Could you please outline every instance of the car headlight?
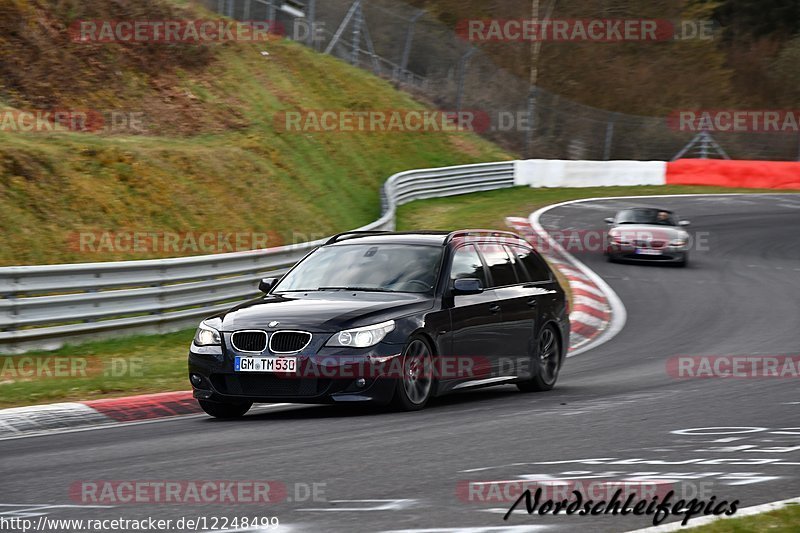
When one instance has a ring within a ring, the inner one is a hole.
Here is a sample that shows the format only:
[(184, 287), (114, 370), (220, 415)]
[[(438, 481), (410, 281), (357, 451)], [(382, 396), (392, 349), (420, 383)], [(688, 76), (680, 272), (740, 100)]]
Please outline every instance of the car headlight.
[(219, 331), (206, 325), (201, 323), (194, 337), (194, 343), (198, 346), (221, 346), (221, 337)]
[(328, 341), (327, 346), (362, 348), (370, 347), (382, 341), (386, 335), (395, 329), (395, 323), (393, 320), (374, 325), (342, 331), (335, 335)]
[(675, 247), (681, 247), (686, 246), (688, 242), (687, 240), (683, 238), (678, 238), (680, 239), (675, 239), (670, 242), (670, 246)]

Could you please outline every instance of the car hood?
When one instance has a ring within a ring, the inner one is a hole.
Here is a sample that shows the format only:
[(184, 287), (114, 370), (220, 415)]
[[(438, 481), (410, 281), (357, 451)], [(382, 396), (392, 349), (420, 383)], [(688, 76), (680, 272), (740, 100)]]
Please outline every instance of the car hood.
[(646, 240), (670, 240), (685, 237), (688, 233), (680, 227), (660, 225), (638, 224), (626, 224), (613, 227), (611, 231), (629, 239)]
[[(348, 291), (350, 292), (326, 292), (279, 295), (271, 295), (237, 306), (229, 311), (212, 317), (208, 322), (222, 331), (232, 331), (244, 329), (287, 330), (298, 329), (303, 331), (332, 333), (344, 329), (374, 324), (432, 308), (433, 298), (429, 296), (404, 293), (373, 293)], [(279, 324), (270, 326), (271, 321)]]

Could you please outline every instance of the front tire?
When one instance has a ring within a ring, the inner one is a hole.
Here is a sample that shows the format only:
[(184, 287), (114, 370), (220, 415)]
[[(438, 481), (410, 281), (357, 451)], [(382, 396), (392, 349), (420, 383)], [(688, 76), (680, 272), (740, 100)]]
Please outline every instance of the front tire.
[(239, 418), (246, 414), (252, 406), (252, 403), (244, 403), (240, 404), (213, 402), (205, 400), (198, 400), (198, 402), (203, 411), (213, 417), (223, 419), (232, 419)]
[(523, 392), (531, 392), (548, 391), (553, 389), (557, 381), (562, 361), (562, 347), (555, 329), (552, 325), (548, 325), (540, 332), (537, 344), (537, 352), (533, 360), (535, 365), (537, 365), (537, 373), (530, 380), (517, 384), (518, 389)]
[(417, 336), (410, 338), (402, 353), (402, 375), (396, 386), (395, 394), (392, 400), (392, 407), (397, 410), (406, 411), (414, 411), (423, 409), (432, 395), (434, 386), (433, 353), (428, 343), (424, 338)]

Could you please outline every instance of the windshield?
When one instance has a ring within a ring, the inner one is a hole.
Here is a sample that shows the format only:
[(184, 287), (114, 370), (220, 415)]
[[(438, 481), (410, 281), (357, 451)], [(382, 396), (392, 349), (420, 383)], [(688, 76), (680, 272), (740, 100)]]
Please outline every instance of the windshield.
[(655, 209), (632, 209), (619, 212), (615, 221), (616, 224), (638, 224), (661, 225), (676, 226), (677, 224), (675, 216), (671, 212)]
[(320, 248), (302, 262), (279, 283), (274, 292), (299, 292), (329, 290), (353, 290), (385, 292), (432, 293), (437, 279), (442, 256), (442, 248), (422, 245), (376, 244), (361, 245), (352, 244)]

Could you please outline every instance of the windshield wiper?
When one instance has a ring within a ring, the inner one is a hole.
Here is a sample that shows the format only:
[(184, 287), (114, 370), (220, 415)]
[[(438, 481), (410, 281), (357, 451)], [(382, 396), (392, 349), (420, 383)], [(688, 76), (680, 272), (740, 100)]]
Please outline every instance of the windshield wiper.
[(321, 287), (316, 290), (322, 291), (335, 290), (349, 291), (372, 292), (394, 292), (387, 289), (372, 287)]

